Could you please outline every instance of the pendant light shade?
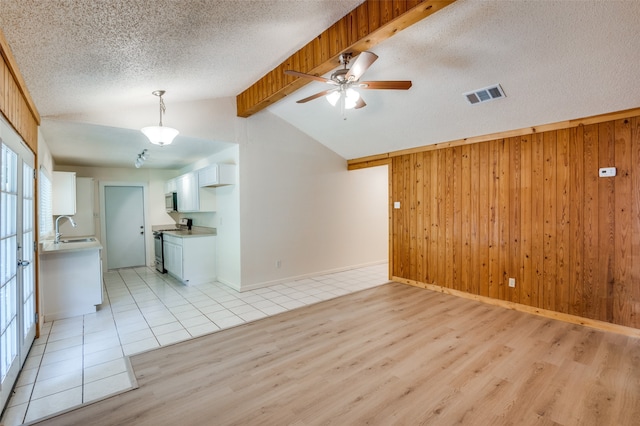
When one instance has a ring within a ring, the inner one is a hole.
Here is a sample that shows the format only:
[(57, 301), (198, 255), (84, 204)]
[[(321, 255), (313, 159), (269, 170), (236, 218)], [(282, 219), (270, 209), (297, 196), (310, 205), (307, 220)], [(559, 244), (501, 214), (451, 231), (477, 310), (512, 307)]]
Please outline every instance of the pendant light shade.
[(159, 90), (152, 92), (152, 94), (159, 97), (160, 111), (160, 118), (158, 126), (150, 126), (142, 128), (141, 131), (147, 137), (151, 143), (162, 146), (171, 144), (174, 138), (179, 134), (178, 130), (168, 127), (163, 126), (162, 121), (162, 117), (165, 112), (166, 108), (162, 97), (166, 91), (163, 90)]
[(141, 132), (148, 138), (151, 143), (161, 146), (171, 144), (174, 138), (179, 134), (178, 130), (169, 127), (161, 126), (149, 126), (141, 129)]

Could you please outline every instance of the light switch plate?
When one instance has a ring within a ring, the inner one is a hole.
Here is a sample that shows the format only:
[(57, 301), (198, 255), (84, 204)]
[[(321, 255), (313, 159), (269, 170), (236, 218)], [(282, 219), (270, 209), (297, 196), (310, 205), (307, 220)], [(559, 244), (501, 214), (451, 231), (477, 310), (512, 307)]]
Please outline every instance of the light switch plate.
[(394, 209), (400, 209), (400, 202), (396, 201), (395, 203), (394, 201), (393, 207), (394, 205)]
[(616, 168), (614, 167), (607, 167), (603, 168), (600, 168), (599, 171), (599, 177), (612, 177), (616, 176)]

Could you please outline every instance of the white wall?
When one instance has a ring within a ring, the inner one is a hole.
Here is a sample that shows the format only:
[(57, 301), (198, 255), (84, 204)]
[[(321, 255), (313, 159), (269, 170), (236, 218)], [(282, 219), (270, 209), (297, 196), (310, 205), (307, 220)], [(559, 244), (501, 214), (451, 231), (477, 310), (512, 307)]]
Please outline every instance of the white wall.
[(387, 166), (349, 172), (344, 159), (266, 110), (246, 120), (246, 133), (242, 137), (240, 151), (240, 182), (243, 190), (240, 195), (241, 229), (242, 290), (295, 278), (387, 261), (388, 257), (388, 184)]

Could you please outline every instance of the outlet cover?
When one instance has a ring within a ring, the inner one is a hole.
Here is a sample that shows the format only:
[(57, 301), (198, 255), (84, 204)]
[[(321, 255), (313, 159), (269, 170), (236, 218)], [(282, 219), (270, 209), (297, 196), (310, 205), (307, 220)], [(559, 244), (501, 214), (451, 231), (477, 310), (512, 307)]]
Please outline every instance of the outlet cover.
[(509, 278), (508, 282), (508, 286), (512, 288), (515, 288), (516, 284), (516, 282), (515, 278)]

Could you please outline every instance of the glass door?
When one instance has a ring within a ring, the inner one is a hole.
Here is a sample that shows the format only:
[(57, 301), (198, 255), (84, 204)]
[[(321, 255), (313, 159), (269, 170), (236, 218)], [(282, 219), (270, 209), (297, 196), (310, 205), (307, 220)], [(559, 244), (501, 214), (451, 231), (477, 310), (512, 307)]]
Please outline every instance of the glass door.
[(0, 121), (0, 204), (0, 408), (5, 406), (20, 369), (26, 358), (34, 338), (36, 326), (35, 315), (35, 301), (34, 244), (35, 237), (34, 222), (34, 155), (22, 142), (15, 132), (7, 126), (4, 121)]

